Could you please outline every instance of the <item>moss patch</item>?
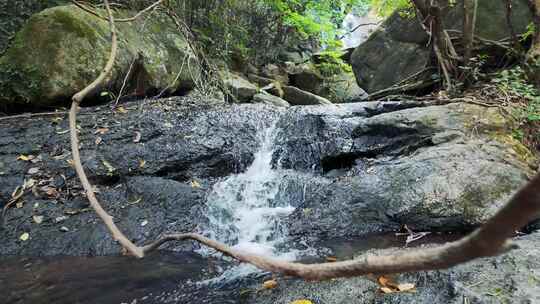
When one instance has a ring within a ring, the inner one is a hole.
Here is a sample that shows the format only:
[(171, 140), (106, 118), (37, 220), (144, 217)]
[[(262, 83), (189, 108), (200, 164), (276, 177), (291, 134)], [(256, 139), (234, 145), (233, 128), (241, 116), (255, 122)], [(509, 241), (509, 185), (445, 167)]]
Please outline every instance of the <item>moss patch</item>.
[[(95, 79), (106, 62), (110, 52), (110, 32), (107, 21), (100, 19), (85, 12), (72, 5), (47, 9), (29, 19), (28, 23), (17, 35), (11, 47), (0, 60), (0, 107), (26, 104), (35, 107), (46, 107), (58, 105), (67, 105), (71, 96)], [(192, 78), (200, 75), (194, 56), (190, 51), (189, 46), (173, 23), (157, 12), (149, 16), (130, 23), (118, 23), (119, 50), (113, 72), (104, 88), (117, 93), (131, 64), (141, 55), (143, 67), (139, 70), (145, 71), (148, 81), (137, 91), (150, 92), (167, 88), (174, 92), (180, 85), (184, 88), (193, 88)], [(115, 15), (119, 18), (131, 16), (133, 12), (117, 11)]]

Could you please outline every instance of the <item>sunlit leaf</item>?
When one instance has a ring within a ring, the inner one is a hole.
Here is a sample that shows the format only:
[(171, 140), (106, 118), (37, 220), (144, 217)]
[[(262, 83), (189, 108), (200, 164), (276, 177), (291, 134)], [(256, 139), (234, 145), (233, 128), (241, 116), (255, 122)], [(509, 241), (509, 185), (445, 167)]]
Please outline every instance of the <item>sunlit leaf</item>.
[(201, 187), (200, 183), (195, 180), (191, 181), (191, 184), (192, 188), (201, 188)]
[(381, 287), (380, 290), (384, 293), (393, 293), (396, 291), (388, 287)]
[(125, 114), (129, 112), (122, 106), (118, 106), (120, 107), (116, 108), (116, 110), (118, 113)]
[(29, 233), (25, 233), (27, 232), (23, 233), (24, 234), (20, 235), (19, 239), (22, 241), (26, 241), (28, 240), (30, 236)]
[(140, 159), (139, 162), (139, 168), (144, 168), (146, 164), (146, 160), (142, 159)]
[(275, 280), (268, 280), (264, 282), (263, 283), (263, 288), (266, 289), (272, 289), (277, 287), (278, 286), (278, 282)]
[(98, 133), (102, 135), (106, 134), (109, 130), (108, 128), (98, 128), (94, 133), (94, 134), (98, 134)]
[(103, 164), (107, 169), (109, 173), (111, 173), (115, 171), (117, 169), (113, 167), (108, 161), (104, 160), (102, 162)]
[(406, 283), (402, 284), (398, 284), (397, 289), (402, 292), (411, 291), (415, 290), (415, 284), (409, 283)]
[(32, 160), (35, 157), (32, 155), (19, 155), (17, 158), (17, 160), (28, 161)]
[(326, 257), (326, 261), (329, 262), (336, 262), (337, 260), (337, 258), (335, 257)]
[(41, 224), (43, 222), (43, 218), (45, 217), (41, 216), (34, 215), (33, 217), (33, 221), (37, 224)]
[(133, 140), (134, 143), (139, 143), (141, 139), (142, 135), (141, 132), (137, 131), (135, 133), (135, 138)]

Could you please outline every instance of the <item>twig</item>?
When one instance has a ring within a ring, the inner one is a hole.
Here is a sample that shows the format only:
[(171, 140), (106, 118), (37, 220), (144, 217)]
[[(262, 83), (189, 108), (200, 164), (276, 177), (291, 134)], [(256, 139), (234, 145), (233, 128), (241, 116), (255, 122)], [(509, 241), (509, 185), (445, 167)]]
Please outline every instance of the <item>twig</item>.
[(143, 253), (141, 249), (131, 242), (118, 228), (115, 224), (112, 217), (103, 209), (96, 197), (92, 186), (89, 181), (86, 175), (80, 158), (79, 143), (76, 125), (76, 117), (79, 105), (84, 98), (90, 93), (98, 88), (110, 73), (114, 65), (117, 52), (117, 37), (114, 18), (111, 11), (108, 0), (103, 0), (108, 14), (112, 41), (111, 52), (107, 63), (105, 67), (98, 77), (89, 85), (73, 96), (71, 109), (69, 117), (70, 133), (71, 145), (73, 157), (73, 163), (78, 176), (85, 191), (91, 206), (103, 221), (115, 240), (119, 241), (122, 246), (130, 253), (139, 258), (143, 257)]
[[(2, 210), (1, 217), (1, 223), (0, 228), (4, 228), (6, 223), (6, 214), (8, 209), (14, 204), (25, 194), (27, 189), (24, 188), (24, 185), (23, 188), (13, 197), (6, 203)], [(17, 191), (19, 187), (16, 187), (18, 188), (14, 191)]]
[[(115, 22), (130, 22), (134, 21), (142, 15), (147, 12), (153, 9), (163, 2), (165, 0), (159, 0), (154, 3), (146, 8), (140, 11), (133, 16), (128, 18), (125, 18), (115, 19)], [(72, 0), (72, 3), (81, 9), (95, 16), (104, 20), (108, 20), (109, 19), (105, 17), (100, 15), (100, 14), (93, 10), (89, 8), (85, 5), (76, 0)]]
[(24, 118), (28, 118), (40, 116), (50, 116), (65, 115), (69, 113), (67, 112), (64, 111), (60, 112), (54, 112), (34, 113), (28, 113), (16, 115), (1, 117), (0, 116), (0, 121), (15, 119)]
[(339, 262), (315, 264), (306, 264), (285, 262), (262, 256), (244, 253), (221, 243), (193, 233), (168, 235), (149, 245), (143, 247), (143, 252), (147, 253), (157, 248), (168, 241), (189, 239), (197, 241), (219, 251), (240, 261), (249, 263), (265, 270), (303, 278), (309, 280), (318, 280), (365, 275), (371, 273), (384, 274), (448, 268), (477, 258), (494, 256), (515, 248), (508, 240), (518, 230), (537, 217), (540, 207), (540, 173), (531, 182), (516, 193), (507, 205), (503, 208), (485, 224), (469, 235), (457, 241), (436, 247), (404, 251), (389, 255), (365, 255), (353, 260)]
[(365, 26), (378, 25), (376, 26), (380, 25), (381, 21), (373, 23), (366, 23), (360, 24), (355, 27), (346, 33), (340, 36), (337, 40), (340, 40), (346, 37), (346, 36), (351, 34), (357, 30), (361, 27)]

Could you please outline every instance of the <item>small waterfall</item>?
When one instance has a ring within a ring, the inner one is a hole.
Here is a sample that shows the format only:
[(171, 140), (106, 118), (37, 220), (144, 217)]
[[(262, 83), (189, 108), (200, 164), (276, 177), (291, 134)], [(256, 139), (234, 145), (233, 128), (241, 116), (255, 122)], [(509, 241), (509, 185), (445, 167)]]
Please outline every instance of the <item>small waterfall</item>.
[(207, 198), (209, 224), (205, 232), (209, 236), (230, 245), (247, 252), (287, 259), (294, 259), (294, 253), (281, 251), (277, 248), (285, 241), (286, 229), (281, 223), (281, 219), (293, 212), (294, 208), (290, 205), (277, 203), (274, 199), (279, 190), (280, 183), (279, 172), (272, 169), (271, 165), (274, 139), (276, 133), (275, 126), (259, 131), (261, 145), (258, 152), (254, 155), (254, 160), (250, 167), (243, 173), (230, 176), (214, 185), (213, 190)]

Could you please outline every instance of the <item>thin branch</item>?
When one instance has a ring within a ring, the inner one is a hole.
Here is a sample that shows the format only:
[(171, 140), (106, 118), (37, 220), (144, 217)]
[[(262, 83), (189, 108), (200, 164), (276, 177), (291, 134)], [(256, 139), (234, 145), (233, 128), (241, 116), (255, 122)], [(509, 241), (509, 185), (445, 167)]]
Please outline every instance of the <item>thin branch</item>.
[[(116, 24), (117, 23), (122, 22), (130, 22), (134, 21), (142, 15), (147, 12), (153, 9), (162, 3), (165, 0), (159, 0), (134, 15), (134, 16), (127, 18), (115, 19)], [(104, 20), (108, 20), (109, 19), (103, 16), (102, 16), (94, 10), (93, 10), (89, 8), (85, 5), (76, 0), (72, 0), (72, 3), (83, 10), (95, 16)]]
[(41, 116), (59, 116), (68, 114), (68, 112), (63, 111), (61, 112), (54, 112), (34, 113), (28, 113), (16, 115), (0, 117), (0, 122), (2, 121), (15, 119), (26, 118)]
[(147, 253), (156, 249), (164, 243), (175, 240), (194, 240), (243, 262), (249, 263), (261, 269), (277, 273), (299, 277), (309, 280), (318, 280), (365, 275), (370, 273), (385, 274), (427, 270), (444, 269), (479, 258), (494, 256), (515, 248), (508, 240), (520, 229), (538, 216), (540, 209), (540, 173), (531, 182), (516, 193), (507, 205), (503, 208), (485, 224), (474, 232), (460, 240), (436, 247), (410, 250), (388, 255), (365, 255), (353, 260), (339, 262), (315, 264), (306, 264), (285, 262), (262, 256), (251, 254), (247, 254), (221, 243), (193, 233), (168, 235), (149, 245), (143, 247), (143, 252)]
[(97, 89), (111, 72), (114, 65), (117, 52), (117, 37), (114, 18), (111, 11), (108, 0), (103, 0), (108, 14), (111, 33), (111, 52), (107, 64), (95, 81), (73, 96), (71, 109), (69, 117), (71, 145), (75, 169), (83, 187), (86, 191), (86, 195), (92, 207), (103, 221), (115, 240), (119, 241), (122, 246), (130, 253), (137, 257), (143, 257), (142, 250), (130, 241), (118, 228), (113, 221), (113, 217), (108, 214), (102, 207), (95, 195), (93, 188), (86, 175), (80, 158), (79, 143), (76, 125), (76, 117), (80, 103), (87, 95)]
[(381, 21), (378, 22), (366, 23), (359, 24), (349, 31), (340, 36), (337, 40), (340, 40), (353, 33), (361, 27), (368, 26), (377, 26), (381, 24)]

